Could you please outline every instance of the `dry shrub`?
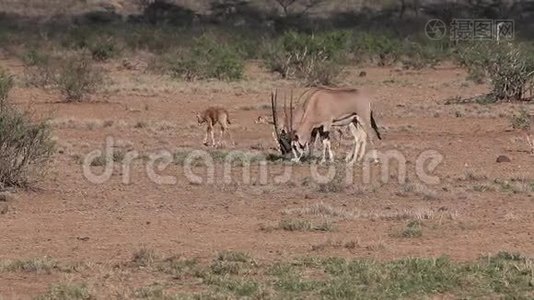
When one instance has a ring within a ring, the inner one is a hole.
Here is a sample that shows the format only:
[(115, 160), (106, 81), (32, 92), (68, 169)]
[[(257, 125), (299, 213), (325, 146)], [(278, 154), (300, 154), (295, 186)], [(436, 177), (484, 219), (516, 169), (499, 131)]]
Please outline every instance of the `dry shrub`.
[(520, 45), (508, 43), (497, 44), (492, 42), (486, 43), (478, 43), (470, 44), (460, 49), (458, 53), (460, 63), (468, 68), (470, 77), (480, 82), (484, 77), (489, 78), (492, 86), (491, 99), (494, 102), (504, 100), (521, 100), (525, 95), (529, 85), (534, 77), (534, 61), (528, 50)]
[(13, 186), (26, 186), (30, 178), (40, 173), (44, 164), (48, 161), (53, 152), (54, 145), (51, 139), (50, 131), (48, 125), (44, 122), (34, 122), (27, 113), (21, 112), (7, 102), (6, 100), (10, 85), (6, 83), (12, 79), (4, 72), (0, 72), (0, 88), (2, 100), (0, 108), (0, 189)]
[(44, 88), (56, 88), (60, 90), (68, 102), (75, 101), (80, 101), (87, 99), (86, 95), (96, 91), (104, 83), (102, 70), (94, 65), (92, 58), (95, 55), (84, 52), (77, 52), (64, 56), (52, 55), (33, 50), (24, 55), (25, 67), (25, 80), (28, 85)]
[(54, 57), (48, 53), (35, 49), (31, 49), (25, 53), (22, 57), (25, 67), (24, 73), (25, 77), (24, 80), (27, 85), (32, 86), (43, 88), (55, 85), (56, 61), (55, 57)]
[(525, 107), (521, 107), (521, 109), (509, 119), (514, 129), (520, 129), (527, 130), (531, 128), (531, 123), (530, 125), (531, 119), (530, 121), (531, 117), (528, 111)]
[(4, 106), (5, 101), (7, 100), (8, 94), (10, 90), (13, 86), (13, 80), (12, 76), (8, 74), (2, 69), (0, 69), (0, 106)]
[(85, 54), (76, 54), (66, 59), (61, 65), (57, 75), (57, 83), (58, 87), (64, 95), (67, 102), (84, 100), (86, 95), (95, 92), (103, 83), (103, 78), (101, 70), (95, 67), (90, 59)]
[(341, 31), (321, 34), (316, 35), (302, 34), (294, 32), (288, 32), (274, 42), (269, 42), (266, 48), (264, 57), (268, 66), (272, 71), (280, 73), (285, 78), (295, 78), (302, 79), (306, 84), (311, 86), (318, 85), (327, 85), (331, 84), (341, 72), (347, 46), (346, 42), (348, 38), (346, 33)]

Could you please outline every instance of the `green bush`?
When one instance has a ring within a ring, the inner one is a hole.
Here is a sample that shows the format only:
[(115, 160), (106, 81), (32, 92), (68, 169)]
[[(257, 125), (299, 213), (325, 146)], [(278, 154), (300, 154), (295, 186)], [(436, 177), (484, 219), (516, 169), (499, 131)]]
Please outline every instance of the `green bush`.
[(377, 61), (377, 64), (382, 66), (386, 65), (390, 65), (396, 62), (400, 59), (403, 47), (402, 41), (389, 35), (380, 33), (358, 33), (353, 38), (352, 44), (353, 49), (352, 50), (358, 61), (367, 60)]
[(129, 37), (133, 34), (132, 31), (125, 31), (121, 26), (113, 27), (105, 27), (93, 25), (85, 25), (68, 29), (60, 38), (60, 44), (65, 48), (69, 50), (80, 51), (88, 51), (94, 60), (99, 61), (105, 61), (119, 55), (122, 49), (119, 45), (119, 41), (123, 41), (123, 37)]
[(523, 98), (528, 84), (534, 76), (534, 62), (522, 46), (508, 43), (497, 44), (493, 42), (485, 43), (474, 43), (466, 45), (458, 50), (458, 61), (468, 69), (471, 78), (475, 78), (479, 80), (482, 78), (489, 78), (492, 86), (492, 96), (493, 102), (503, 100), (519, 100)]
[(196, 38), (192, 47), (180, 56), (181, 56), (176, 62), (172, 63), (171, 70), (171, 74), (175, 77), (180, 77), (186, 80), (192, 80), (214, 78), (221, 80), (237, 80), (243, 77), (244, 66), (243, 59), (238, 55), (236, 50), (227, 45), (218, 43), (216, 40), (206, 35)]
[(4, 83), (10, 81), (9, 76), (4, 72), (0, 72), (0, 86), (7, 87), (2, 93), (5, 97), (0, 108), (0, 149), (2, 149), (0, 156), (0, 189), (13, 186), (25, 186), (31, 177), (42, 171), (42, 167), (48, 160), (52, 154), (54, 146), (51, 137), (49, 129), (46, 123), (42, 122), (35, 122), (26, 114), (19, 111), (14, 107), (7, 103), (6, 99), (10, 88), (10, 84), (4, 85)]
[(82, 54), (80, 55), (74, 55), (68, 58), (62, 63), (57, 76), (57, 84), (62, 93), (65, 95), (67, 101), (82, 101), (86, 95), (95, 91), (103, 82), (102, 74), (100, 69), (97, 69), (87, 57), (88, 56)]
[(105, 61), (114, 57), (118, 56), (120, 52), (120, 49), (112, 37), (105, 37), (101, 38), (98, 38), (91, 42), (88, 47), (93, 59), (97, 61)]
[(22, 59), (22, 60), (26, 66), (34, 66), (47, 64), (49, 60), (49, 56), (48, 55), (43, 53), (36, 49), (32, 49), (23, 54)]
[(341, 31), (331, 32), (313, 35), (301, 33), (291, 32), (287, 32), (277, 40), (267, 43), (264, 57), (267, 65), (271, 71), (278, 72), (285, 78), (295, 78), (302, 79), (309, 85), (331, 84), (342, 71), (342, 66), (346, 57), (346, 51), (348, 47), (348, 33)]
[(434, 66), (449, 55), (450, 55), (448, 45), (445, 44), (439, 41), (424, 41), (426, 42), (410, 41), (407, 40), (403, 42), (400, 59), (404, 66), (413, 69), (421, 69), (430, 66)]
[(128, 34), (121, 34), (124, 39), (125, 47), (135, 50), (145, 50), (157, 54), (161, 54), (169, 52), (173, 49), (180, 47), (187, 46), (192, 38), (190, 32), (173, 27), (172, 28), (164, 26), (151, 27), (145, 26), (134, 26), (128, 30)]

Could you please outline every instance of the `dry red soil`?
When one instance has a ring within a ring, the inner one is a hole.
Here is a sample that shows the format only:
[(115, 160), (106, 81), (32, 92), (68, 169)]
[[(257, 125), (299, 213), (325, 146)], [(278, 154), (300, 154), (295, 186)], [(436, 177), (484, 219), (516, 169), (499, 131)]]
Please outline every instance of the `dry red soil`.
[[(251, 151), (259, 147), (266, 153), (274, 153), (270, 125), (254, 123), (259, 115), (269, 115), (269, 94), (272, 88), (303, 90), (294, 82), (279, 80), (254, 64), (248, 67), (246, 79), (236, 83), (210, 82), (177, 82), (165, 77), (121, 69), (119, 65), (107, 64), (109, 85), (86, 103), (64, 103), (59, 92), (19, 86), (12, 90), (10, 97), (20, 107), (29, 108), (38, 115), (51, 118), (58, 149), (45, 176), (30, 191), (18, 190), (8, 203), (9, 211), (0, 217), (0, 259), (24, 259), (47, 256), (62, 262), (83, 262), (101, 265), (130, 261), (133, 252), (141, 248), (149, 248), (166, 255), (177, 254), (208, 261), (221, 250), (244, 251), (259, 260), (271, 261), (301, 256), (337, 256), (386, 260), (410, 256), (431, 257), (443, 255), (462, 261), (501, 251), (518, 252), (528, 256), (534, 255), (534, 201), (532, 189), (534, 160), (521, 133), (511, 129), (509, 118), (518, 108), (519, 104), (480, 105), (476, 104), (445, 104), (446, 100), (456, 97), (467, 98), (488, 92), (488, 87), (467, 82), (465, 72), (451, 65), (417, 71), (370, 67), (349, 68), (342, 85), (361, 87), (373, 93), (375, 116), (383, 134), (383, 140), (377, 143), (378, 150), (398, 150), (406, 156), (409, 183), (401, 184), (392, 179), (387, 183), (380, 183), (379, 166), (373, 166), (372, 183), (362, 184), (361, 165), (355, 166), (355, 183), (337, 192), (322, 193), (316, 184), (309, 182), (311, 165), (294, 166), (290, 183), (276, 184), (270, 176), (267, 184), (245, 184), (241, 179), (239, 168), (235, 168), (232, 184), (223, 183), (222, 176), (223, 162), (217, 162), (215, 184), (194, 184), (188, 180), (181, 165), (173, 163), (159, 173), (176, 176), (177, 182), (170, 185), (157, 185), (146, 173), (147, 159), (133, 161), (130, 184), (122, 183), (122, 169), (117, 165), (110, 180), (100, 184), (93, 184), (84, 177), (80, 160), (91, 151), (103, 148), (106, 137), (113, 137), (117, 147), (124, 151), (137, 150), (143, 157), (162, 149), (174, 152), (179, 148), (207, 150), (202, 144), (204, 129), (196, 125), (195, 112), (211, 105), (225, 106), (230, 113), (231, 129), (237, 145), (227, 145), (222, 151), (236, 150)], [(49, 284), (63, 280), (63, 275), (0, 274), (0, 296), (27, 298), (45, 291)], [(419, 153), (431, 149), (443, 154), (443, 160), (433, 172), (441, 180), (436, 185), (424, 185), (415, 175), (415, 162)], [(288, 218), (320, 221), (326, 218), (334, 226), (330, 232), (295, 232), (264, 229)], [(422, 237), (404, 239), (398, 235), (410, 220), (422, 218)], [(294, 213), (299, 209), (325, 207), (344, 212), (345, 216)], [(22, 65), (16, 61), (4, 59), (0, 62), (17, 75), (22, 75)], [(355, 243), (355, 247), (329, 247), (327, 241)], [(280, 174), (284, 164), (268, 163), (271, 174)], [(121, 284), (136, 286), (147, 278), (132, 277)], [(495, 163), (498, 155), (506, 155), (512, 160), (508, 163)], [(356, 76), (363, 68), (367, 73), (366, 77)], [(258, 168), (253, 165), (252, 174), (254, 182)], [(335, 147), (339, 158), (345, 151)], [(102, 171), (102, 167), (93, 167), (94, 172)], [(95, 278), (108, 278), (99, 273)], [(205, 169), (196, 167), (198, 174)]]

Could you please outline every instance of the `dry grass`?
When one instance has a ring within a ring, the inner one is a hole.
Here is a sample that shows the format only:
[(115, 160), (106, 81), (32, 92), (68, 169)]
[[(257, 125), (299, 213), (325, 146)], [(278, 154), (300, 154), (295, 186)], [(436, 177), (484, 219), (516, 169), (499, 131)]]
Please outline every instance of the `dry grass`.
[(357, 213), (353, 211), (348, 210), (345, 208), (337, 208), (327, 204), (323, 202), (319, 202), (302, 208), (294, 208), (284, 209), (281, 213), (288, 215), (294, 215), (303, 216), (307, 215), (318, 216), (325, 218), (330, 217), (330, 218), (345, 219), (354, 219), (357, 217)]
[(281, 88), (297, 88), (296, 83), (285, 80), (277, 80), (273, 77), (268, 80), (254, 76), (250, 76), (245, 73), (245, 79), (233, 82), (215, 81), (197, 81), (189, 82), (174, 80), (169, 76), (156, 76), (149, 74), (137, 74), (133, 77), (123, 76), (117, 78), (103, 89), (108, 93), (132, 95), (132, 92), (140, 95), (151, 96), (170, 94), (193, 94), (213, 100), (217, 99), (219, 94), (235, 94), (239, 95), (248, 94), (260, 94), (274, 86)]
[(172, 131), (178, 128), (178, 124), (166, 120), (160, 121), (149, 121), (141, 120), (134, 122), (129, 122), (121, 119), (117, 120), (87, 119), (79, 119), (70, 117), (72, 118), (58, 118), (52, 119), (47, 122), (52, 128), (63, 129), (92, 130), (107, 128), (115, 129), (126, 128), (132, 128), (140, 130), (148, 130), (156, 133), (164, 131)]
[(314, 251), (322, 251), (330, 249), (345, 249), (350, 250), (361, 247), (360, 242), (351, 240), (349, 241), (340, 241), (342, 240), (335, 241), (331, 239), (327, 239), (325, 242), (313, 245), (312, 244), (311, 250)]
[(156, 254), (154, 250), (146, 248), (141, 248), (133, 254), (131, 263), (132, 262), (134, 266), (141, 267), (151, 267), (160, 257)]
[(353, 210), (342, 207), (334, 207), (321, 201), (311, 205), (299, 208), (290, 208), (282, 210), (282, 214), (287, 215), (295, 215), (300, 217), (307, 216), (322, 217), (320, 218), (335, 220), (356, 220), (360, 219), (381, 220), (426, 220), (447, 218), (448, 219), (456, 219), (459, 214), (455, 211), (447, 211), (435, 210), (430, 208), (424, 207), (409, 209), (405, 209), (397, 211), (388, 210), (380, 211), (372, 211), (366, 212), (358, 210)]
[(415, 195), (421, 197), (425, 200), (434, 200), (439, 199), (439, 195), (437, 191), (432, 189), (425, 185), (417, 182), (413, 183), (407, 182), (401, 186), (401, 188), (399, 192), (397, 192), (397, 195), (402, 197), (406, 197), (410, 195)]

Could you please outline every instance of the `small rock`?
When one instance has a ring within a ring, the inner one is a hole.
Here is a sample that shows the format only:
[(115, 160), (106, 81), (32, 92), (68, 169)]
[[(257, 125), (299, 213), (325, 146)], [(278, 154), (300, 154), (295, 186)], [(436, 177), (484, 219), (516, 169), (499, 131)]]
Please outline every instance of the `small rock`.
[(359, 77), (364, 77), (368, 74), (364, 71), (361, 71), (359, 74)]
[(508, 157), (504, 155), (501, 155), (497, 157), (496, 162), (499, 163), (507, 162), (511, 162), (511, 159)]
[(8, 211), (8, 204), (6, 203), (0, 203), (0, 215), (6, 214)]

